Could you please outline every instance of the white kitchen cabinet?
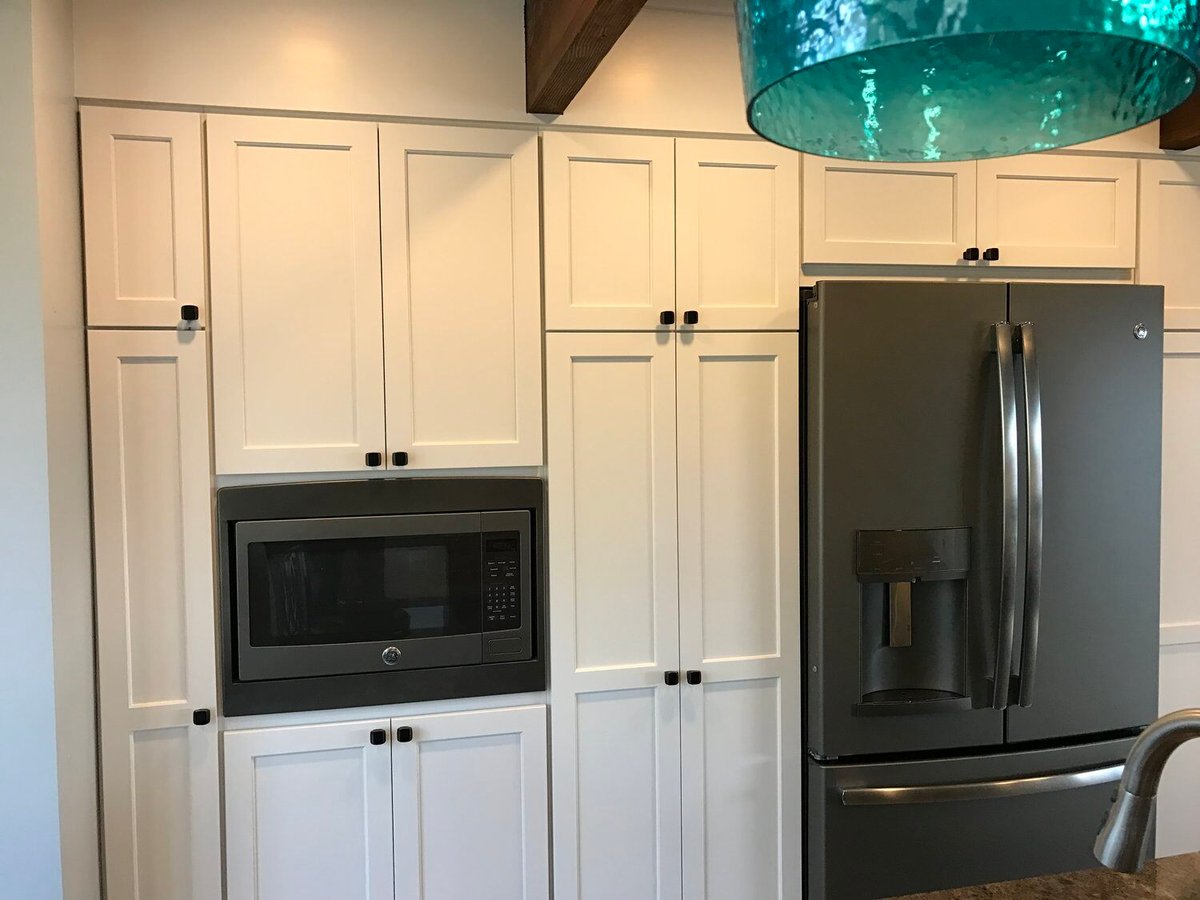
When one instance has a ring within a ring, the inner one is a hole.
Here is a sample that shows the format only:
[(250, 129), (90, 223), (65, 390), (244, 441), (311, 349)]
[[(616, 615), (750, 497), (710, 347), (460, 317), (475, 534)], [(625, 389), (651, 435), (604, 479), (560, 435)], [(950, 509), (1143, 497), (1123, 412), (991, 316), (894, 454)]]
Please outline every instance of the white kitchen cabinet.
[(215, 717), (216, 691), (211, 484), (205, 332), (195, 331), (90, 331), (88, 343), (94, 534), (99, 720), (101, 739), (105, 887), (107, 896), (187, 900), (221, 896), (221, 870), (217, 725), (203, 716)]
[(459, 712), (391, 720), (394, 738), (400, 728), (411, 728), (411, 740), (396, 740), (392, 747), (395, 886), (396, 900), (458, 900), (477, 897), (492, 900), (541, 900), (549, 896), (548, 774), (547, 760), (546, 707), (540, 706)]
[(176, 326), (181, 320), (181, 306), (194, 304), (202, 316), (205, 305), (204, 184), (202, 162), (202, 123), (200, 113), (84, 106), (80, 112), (87, 321), (90, 326)]
[(217, 473), (271, 473), (358, 470), (366, 467), (366, 454), (384, 452), (383, 338), (377, 143), (376, 126), (372, 123), (221, 115), (207, 119), (213, 379)]
[(682, 687), (681, 727), (684, 896), (689, 898), (790, 897), (799, 894), (800, 874), (801, 769), (799, 635), (800, 474), (798, 338), (797, 334), (697, 334), (680, 336), (677, 361), (679, 522), (680, 668), (700, 672), (701, 684)]
[(1142, 160), (1141, 165), (1138, 264), (1138, 282), (1165, 285), (1165, 322), (1168, 329), (1200, 329), (1200, 271), (1196, 267), (1194, 233), (1200, 218), (1200, 161)]
[(676, 308), (678, 317), (690, 310), (697, 312), (696, 330), (797, 330), (799, 326), (799, 153), (762, 141), (682, 139), (676, 140)]
[(1037, 154), (979, 161), (977, 183), (977, 241), (985, 253), (991, 247), (999, 251), (997, 266), (1133, 269), (1136, 259), (1138, 161), (1119, 158)]
[(533, 132), (385, 124), (379, 129), (383, 255), (387, 445), (389, 467), (398, 452), (407, 453), (410, 468), (541, 465), (542, 457), (541, 291), (537, 136)]
[[(394, 897), (392, 847), (392, 777), (388, 719), (226, 732), (224, 737), (227, 900), (291, 900), (303, 897), (354, 900), (390, 900)], [(380, 744), (372, 744), (371, 733), (375, 732)]]
[(549, 133), (543, 135), (543, 180), (546, 329), (554, 330), (651, 330), (658, 326), (660, 313), (675, 310), (675, 194), (674, 143), (672, 138), (634, 135)]
[(677, 532), (675, 446), (675, 337), (669, 334), (547, 334), (548, 463), (550, 479), (549, 587), (554, 607), (550, 620), (555, 873), (555, 897), (619, 897), (639, 900), (680, 895), (679, 688), (664, 684), (664, 672), (678, 670)]
[(976, 246), (976, 163), (870, 163), (805, 155), (803, 165), (803, 262), (809, 264), (955, 265), (967, 249)]
[(383, 900), (456, 900), (467, 897), (531, 900), (548, 896), (548, 828), (545, 706), (532, 706), (396, 718), (231, 731), (224, 735), (226, 844), (228, 900), (293, 900), (298, 897)]
[(688, 333), (547, 335), (547, 384), (550, 541), (552, 743), (555, 814), (555, 891), (557, 897), (790, 897), (798, 893), (799, 791), (799, 346), (795, 334)]
[[(1161, 600), (1160, 713), (1200, 705), (1200, 597), (1195, 589), (1200, 580), (1200, 557), (1196, 553), (1195, 536), (1200, 530), (1200, 333), (1168, 333), (1164, 337), (1164, 372)], [(1161, 856), (1200, 850), (1200, 746), (1187, 744), (1173, 755), (1164, 772), (1158, 800), (1157, 853)]]

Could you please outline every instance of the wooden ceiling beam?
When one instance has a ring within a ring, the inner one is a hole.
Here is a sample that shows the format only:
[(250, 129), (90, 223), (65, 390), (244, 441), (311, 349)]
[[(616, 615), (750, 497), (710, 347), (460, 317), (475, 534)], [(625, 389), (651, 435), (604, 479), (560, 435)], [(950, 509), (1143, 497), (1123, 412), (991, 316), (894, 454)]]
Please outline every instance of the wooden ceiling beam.
[(1200, 146), (1200, 89), (1193, 92), (1188, 100), (1160, 120), (1160, 148), (1171, 150), (1187, 150)]
[(526, 0), (525, 13), (527, 112), (561, 115), (647, 0)]

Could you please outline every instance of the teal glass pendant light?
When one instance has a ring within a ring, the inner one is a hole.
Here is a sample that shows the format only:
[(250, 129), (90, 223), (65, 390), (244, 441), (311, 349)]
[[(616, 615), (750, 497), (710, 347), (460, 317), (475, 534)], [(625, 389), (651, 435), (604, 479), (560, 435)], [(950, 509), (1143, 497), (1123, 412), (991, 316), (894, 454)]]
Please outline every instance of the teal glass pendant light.
[(948, 161), (1006, 156), (1062, 147), (1115, 134), (1156, 119), (1185, 100), (1192, 92), (1200, 65), (1200, 0), (736, 0), (742, 69), (749, 125), (769, 141), (814, 154), (852, 159), (894, 161)]

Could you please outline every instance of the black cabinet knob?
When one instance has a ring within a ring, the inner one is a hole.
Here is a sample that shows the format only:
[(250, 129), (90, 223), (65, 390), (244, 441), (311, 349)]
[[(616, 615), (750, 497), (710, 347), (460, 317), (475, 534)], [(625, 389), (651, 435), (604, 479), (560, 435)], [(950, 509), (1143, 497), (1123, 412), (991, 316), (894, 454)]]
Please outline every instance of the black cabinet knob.
[(675, 312), (670, 310), (660, 312), (659, 323), (665, 326), (673, 325), (675, 322)]
[(194, 725), (199, 726), (204, 726), (209, 724), (211, 720), (211, 713), (209, 709), (198, 709), (193, 712), (192, 720)]
[(188, 304), (181, 306), (180, 313), (181, 320), (188, 322), (193, 322), (198, 321), (200, 313), (197, 305)]
[(994, 248), (987, 248), (983, 254), (983, 259), (989, 261), (997, 261), (1000, 257), (1000, 252), (998, 248), (992, 247)]
[(413, 729), (408, 726), (402, 726), (397, 728), (396, 733), (396, 740), (401, 743), (407, 743), (413, 741)]
[(694, 325), (698, 323), (699, 317), (698, 311), (694, 310), (688, 310), (684, 312), (683, 319), (684, 324), (689, 325)]
[(688, 670), (686, 674), (686, 680), (689, 685), (696, 685), (700, 684), (702, 680), (702, 676), (700, 670)]
[(369, 452), (365, 454), (365, 464), (369, 467), (378, 467), (382, 465), (383, 461), (382, 453), (378, 452)]
[(373, 729), (370, 733), (370, 743), (373, 745), (381, 745), (385, 743), (387, 739), (386, 731), (383, 729)]
[(392, 453), (391, 458), (392, 465), (396, 467), (403, 467), (408, 465), (409, 461), (409, 456), (407, 452), (403, 451), (397, 451)]
[(664, 674), (664, 681), (667, 686), (677, 686), (680, 682), (680, 673), (677, 671), (666, 671)]
[(967, 261), (978, 261), (980, 258), (980, 250), (976, 247), (971, 247), (964, 251), (963, 255), (963, 259)]

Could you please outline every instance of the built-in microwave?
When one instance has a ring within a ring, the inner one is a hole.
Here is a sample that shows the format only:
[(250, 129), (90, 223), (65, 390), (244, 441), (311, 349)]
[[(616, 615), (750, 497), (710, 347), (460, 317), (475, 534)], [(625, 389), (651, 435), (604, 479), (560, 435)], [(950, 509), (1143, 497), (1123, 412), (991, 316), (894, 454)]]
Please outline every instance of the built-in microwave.
[(225, 670), (223, 706), (227, 715), (525, 691), (545, 688), (541, 616), (540, 538), (543, 486), (538, 479), (411, 478), (222, 488), (218, 493)]

